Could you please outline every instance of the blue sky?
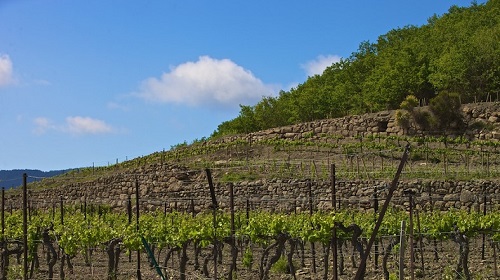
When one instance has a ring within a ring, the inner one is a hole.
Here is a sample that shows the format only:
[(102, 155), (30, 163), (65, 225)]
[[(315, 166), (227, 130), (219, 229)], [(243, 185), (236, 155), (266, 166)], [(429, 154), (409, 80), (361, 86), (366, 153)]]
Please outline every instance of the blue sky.
[(39, 169), (44, 171), (69, 168), (107, 165), (170, 148), (174, 145), (210, 136), (221, 122), (232, 119), (239, 114), (239, 104), (253, 105), (264, 96), (271, 96), (304, 82), (308, 76), (320, 73), (328, 65), (355, 52), (362, 41), (375, 41), (378, 36), (398, 27), (425, 24), (432, 15), (446, 13), (451, 5), (470, 6), (471, 1), (433, 0), (406, 1), (402, 0), (374, 1), (370, 0), (264, 1), (191, 0), (175, 1), (73, 0), (0, 0), (0, 169)]

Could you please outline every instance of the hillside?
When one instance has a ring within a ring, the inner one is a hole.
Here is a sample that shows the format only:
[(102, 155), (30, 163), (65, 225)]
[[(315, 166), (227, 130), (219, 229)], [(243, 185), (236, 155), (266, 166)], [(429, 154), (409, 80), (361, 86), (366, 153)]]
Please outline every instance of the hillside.
[[(118, 173), (142, 173), (152, 165), (173, 164), (189, 169), (215, 168), (220, 180), (254, 179), (281, 176), (302, 177), (326, 177), (331, 164), (336, 164), (338, 172), (345, 178), (390, 178), (406, 144), (413, 146), (407, 172), (407, 177), (462, 178), (489, 178), (497, 175), (499, 134), (498, 125), (499, 111), (498, 107), (500, 47), (500, 6), (498, 0), (490, 0), (483, 4), (472, 3), (470, 7), (451, 6), (447, 14), (430, 17), (426, 25), (397, 28), (379, 36), (376, 42), (362, 42), (352, 55), (328, 67), (322, 74), (310, 77), (303, 83), (274, 97), (265, 97), (254, 106), (241, 105), (240, 116), (222, 123), (210, 137), (174, 146), (168, 151), (162, 151), (107, 167), (79, 169), (63, 177), (78, 181), (86, 181)], [(56, 184), (55, 179), (38, 184)]]
[(370, 179), (391, 180), (407, 143), (411, 146), (410, 158), (403, 173), (403, 179), (463, 180), (497, 178), (500, 174), (500, 103), (478, 103), (464, 105), (461, 110), (468, 127), (465, 131), (419, 131), (412, 135), (405, 133), (395, 120), (395, 111), (384, 111), (377, 113), (347, 116), (342, 118), (328, 119), (275, 128), (247, 134), (242, 134), (179, 145), (168, 151), (156, 152), (144, 157), (137, 158), (107, 167), (78, 169), (60, 176), (32, 184), (31, 188), (59, 187), (81, 182), (97, 181), (118, 174), (139, 176), (143, 174), (156, 174), (162, 165), (170, 166), (166, 169), (178, 170), (169, 176), (187, 178), (191, 181), (205, 182), (206, 178), (202, 171), (206, 168), (213, 169), (214, 178), (217, 182), (232, 181), (253, 181), (268, 178), (329, 179), (331, 164), (335, 164), (339, 178), (346, 179)]
[(277, 97), (265, 97), (253, 106), (242, 105), (238, 116), (219, 125), (213, 135), (217, 136), (252, 132), (282, 126), (350, 115), (398, 109), (402, 101), (410, 95), (414, 95), (420, 104), (430, 104), (434, 98), (442, 94), (453, 93), (463, 104), (484, 101), (498, 101), (500, 89), (500, 43), (500, 1), (491, 0), (483, 4), (472, 3), (470, 7), (461, 8), (453, 5), (446, 14), (429, 18), (428, 23), (421, 26), (408, 26), (397, 28), (379, 36), (375, 42), (363, 41), (352, 55), (328, 67), (322, 74), (309, 77), (305, 82), (287, 91), (281, 91)]
[[(498, 138), (497, 109), (476, 116), (474, 112), (463, 112), (468, 120), (460, 129), (448, 127), (455, 125), (448, 117), (457, 113), (449, 110), (450, 104), (471, 103), (498, 100), (500, 69), (499, 25), (500, 9), (498, 0), (491, 0), (483, 4), (472, 3), (470, 7), (451, 7), (446, 15), (429, 17), (428, 23), (422, 26), (408, 26), (392, 30), (380, 36), (376, 42), (363, 42), (351, 56), (327, 68), (323, 74), (310, 77), (303, 83), (288, 91), (283, 91), (276, 97), (266, 97), (254, 106), (241, 105), (240, 116), (221, 124), (211, 137), (174, 146), (171, 150), (160, 152), (107, 167), (80, 169), (69, 174), (81, 181), (111, 173), (126, 172), (153, 164), (174, 163), (187, 168), (224, 167), (227, 179), (231, 180), (230, 172), (245, 177), (275, 176), (293, 164), (300, 166), (300, 172), (294, 172), (295, 176), (308, 176), (326, 173), (331, 163), (337, 163), (339, 172), (344, 172), (346, 177), (389, 177), (393, 175), (384, 168), (396, 165), (405, 144), (410, 143), (413, 148), (412, 155), (413, 171), (419, 168), (426, 172), (441, 170), (435, 176), (450, 177), (449, 171), (456, 167), (461, 177), (471, 177), (470, 170), (489, 171), (488, 155), (496, 156)], [(402, 114), (403, 117), (419, 119), (419, 125), (407, 124), (406, 129), (394, 118), (395, 110), (400, 109), (409, 96), (414, 97), (419, 111), (421, 106), (429, 104), (434, 110)], [(376, 125), (367, 130), (368, 121), (362, 122), (364, 114), (375, 114)], [(322, 124), (334, 119), (350, 119), (342, 124)], [(252, 171), (251, 166), (273, 166)]]

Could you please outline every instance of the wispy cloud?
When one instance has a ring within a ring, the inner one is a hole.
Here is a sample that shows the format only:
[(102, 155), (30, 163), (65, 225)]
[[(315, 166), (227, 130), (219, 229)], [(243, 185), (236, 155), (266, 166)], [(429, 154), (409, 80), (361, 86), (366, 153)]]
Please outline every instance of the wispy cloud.
[(95, 119), (88, 117), (83, 117), (78, 116), (74, 117), (66, 117), (66, 126), (69, 132), (73, 134), (98, 134), (109, 133), (113, 131), (112, 127), (101, 120)]
[(0, 87), (10, 85), (15, 83), (15, 79), (13, 75), (13, 64), (9, 56), (5, 54), (0, 54)]
[(341, 61), (341, 57), (336, 55), (329, 55), (325, 56), (323, 55), (319, 55), (316, 59), (309, 61), (302, 65), (300, 66), (307, 72), (305, 73), (309, 76), (319, 75), (322, 74), (325, 69), (330, 66), (334, 63)]
[(56, 129), (58, 128), (52, 123), (53, 122), (49, 119), (44, 117), (38, 117), (33, 120), (34, 124), (35, 124), (35, 128), (33, 132), (38, 135), (39, 135), (43, 134), (49, 130)]
[(116, 102), (108, 102), (107, 107), (108, 108), (114, 110), (129, 111), (129, 107), (126, 105)]
[(37, 79), (33, 81), (36, 85), (45, 86), (50, 86), (51, 84), (52, 83), (48, 81), (43, 79)]
[(145, 100), (153, 102), (183, 104), (194, 106), (206, 105), (220, 107), (229, 107), (241, 104), (248, 104), (259, 100), (264, 96), (271, 96), (275, 91), (271, 86), (265, 84), (248, 70), (247, 70), (228, 59), (215, 59), (208, 56), (200, 56), (197, 62), (187, 62), (171, 68), (170, 72), (162, 74), (160, 78), (152, 77), (144, 80), (137, 95)]
[(75, 135), (98, 134), (104, 134), (111, 133), (115, 131), (115, 129), (104, 121), (88, 117), (74, 116), (70, 116), (72, 117), (67, 117), (64, 123), (59, 125), (54, 123), (50, 119), (43, 117), (39, 117), (34, 120), (35, 128), (33, 133), (40, 135), (52, 130), (58, 131)]

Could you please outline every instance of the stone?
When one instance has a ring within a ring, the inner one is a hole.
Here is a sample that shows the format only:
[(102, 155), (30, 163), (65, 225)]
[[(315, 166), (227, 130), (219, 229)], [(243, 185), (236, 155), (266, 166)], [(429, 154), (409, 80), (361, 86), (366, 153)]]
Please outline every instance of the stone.
[(460, 202), (465, 203), (469, 202), (473, 202), (476, 201), (477, 198), (476, 198), (475, 194), (470, 191), (466, 190), (463, 190), (460, 195)]
[(460, 194), (454, 193), (452, 194), (448, 194), (444, 195), (443, 200), (444, 201), (459, 201), (460, 199)]

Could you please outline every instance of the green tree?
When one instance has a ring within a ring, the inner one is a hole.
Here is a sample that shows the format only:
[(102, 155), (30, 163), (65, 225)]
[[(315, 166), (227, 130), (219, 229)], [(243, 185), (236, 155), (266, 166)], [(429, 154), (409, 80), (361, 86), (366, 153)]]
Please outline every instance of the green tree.
[[(484, 4), (472, 3), (470, 7), (452, 6), (447, 13), (441, 16), (433, 15), (424, 26), (410, 26), (394, 29), (380, 36), (375, 44), (364, 40), (349, 57), (331, 65), (322, 74), (309, 77), (305, 82), (287, 91), (281, 91), (277, 97), (265, 97), (254, 106), (241, 105), (240, 114), (235, 119), (222, 123), (214, 133), (215, 136), (237, 133), (245, 133), (268, 128), (321, 119), (397, 108), (410, 95), (415, 97), (421, 105), (436, 97), (436, 92), (453, 92), (452, 99), (458, 97), (458, 103), (498, 100), (500, 93), (500, 8), (500, 0), (490, 0)], [(413, 119), (420, 127), (428, 127), (438, 120), (444, 120), (447, 116), (442, 114), (439, 110), (431, 112), (418, 109), (407, 116), (400, 112), (401, 117)], [(449, 111), (441, 102), (450, 98), (442, 95), (434, 101), (434, 108), (442, 108)], [(443, 125), (449, 121), (438, 122)]]
[(436, 119), (437, 128), (442, 129), (447, 129), (453, 127), (460, 127), (463, 123), (463, 119), (460, 110), (461, 106), (459, 93), (440, 92), (435, 98), (431, 99), (429, 108)]
[(432, 72), (428, 77), (437, 90), (455, 92), (459, 94), (463, 102), (469, 102), (485, 100), (488, 95), (498, 90), (500, 62), (500, 53), (498, 43), (500, 39), (500, 29), (499, 25), (500, 9), (497, 1), (489, 1), (484, 5), (473, 4), (470, 8), (460, 8), (454, 5), (450, 8), (449, 13), (438, 19), (432, 21), (432, 28), (429, 35), (430, 43), (434, 49), (431, 66)]

